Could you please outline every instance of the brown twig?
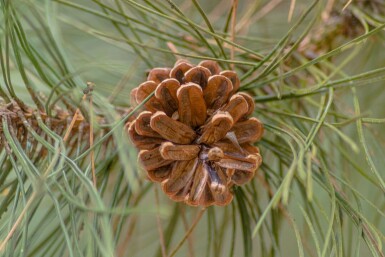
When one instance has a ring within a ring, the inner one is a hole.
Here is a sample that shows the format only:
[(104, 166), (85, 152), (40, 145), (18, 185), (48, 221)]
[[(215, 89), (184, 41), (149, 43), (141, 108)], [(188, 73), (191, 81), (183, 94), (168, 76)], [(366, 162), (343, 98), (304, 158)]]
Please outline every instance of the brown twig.
[[(63, 138), (63, 142), (66, 142), (68, 139), (71, 133), (72, 129), (73, 128), (78, 117), (80, 113), (80, 111), (79, 107), (78, 107), (75, 112), (70, 124)], [(86, 93), (85, 91), (81, 100), (80, 104), (86, 99), (88, 90)]]
[[(235, 42), (236, 24), (236, 16), (238, 4), (238, 0), (233, 0), (232, 16), (231, 27), (231, 40), (234, 44)], [(231, 45), (230, 57), (232, 61), (233, 60), (234, 60), (235, 45)], [(233, 68), (234, 70), (234, 64), (232, 63), (230, 65), (232, 70)]]
[(169, 49), (173, 52), (175, 57), (177, 60), (181, 59), (183, 58), (179, 55), (177, 54), (179, 53), (175, 45), (171, 42), (167, 42), (167, 45)]
[[(41, 188), (37, 186), (35, 190), (32, 193), (25, 206), (5, 238), (0, 244), (0, 252), (1, 254), (4, 250), (8, 242), (12, 237), (16, 231), (18, 227), (22, 222), (24, 217), (29, 209), (40, 193), (39, 188)], [(43, 174), (43, 178), (45, 178), (52, 169), (55, 163), (56, 162), (51, 162)], [(10, 156), (12, 153), (12, 151), (9, 146), (7, 141), (3, 141), (5, 142), (5, 147), (6, 151)], [(10, 132), (12, 133), (12, 129)]]
[(89, 100), (90, 108), (89, 106), (90, 114), (90, 130), (89, 135), (90, 149), (92, 149), (90, 153), (91, 162), (91, 166), (93, 182), (94, 186), (97, 187), (97, 183), (95, 165), (95, 154), (93, 148), (94, 139), (93, 130), (93, 101), (92, 92), (95, 85), (95, 84), (91, 82), (87, 82), (87, 91), (89, 92), (84, 92), (88, 94), (89, 96)]
[(349, 0), (344, 6), (342, 9), (343, 12), (352, 2), (352, 0)]
[[(118, 242), (116, 248), (117, 256), (121, 257), (126, 256), (128, 256), (125, 254), (128, 248), (129, 249), (130, 240), (132, 239), (133, 235), (134, 232), (138, 223), (138, 216), (134, 216), (130, 215), (132, 216), (127, 217), (128, 223), (124, 238)], [(133, 195), (129, 204), (136, 207), (139, 202), (140, 198), (140, 191), (139, 191)]]
[[(9, 240), (11, 239), (17, 228), (21, 223), (24, 217), (31, 205), (35, 199), (37, 195), (37, 191), (33, 191), (25, 206), (17, 219), (10, 230), (5, 238), (0, 244), (0, 253), (4, 253), (3, 252)], [(9, 146), (6, 140), (4, 140), (4, 145), (7, 153), (10, 155), (12, 154), (12, 151)]]
[[(186, 206), (180, 206), (182, 220), (186, 231), (188, 230), (188, 224), (186, 216), (185, 207)], [(189, 256), (192, 257), (194, 256), (193, 247), (192, 237), (189, 237), (188, 240), (188, 246), (189, 252)]]
[(284, 0), (272, 0), (270, 1), (269, 1), (253, 16), (247, 19), (243, 19), (237, 24), (237, 28), (238, 32), (241, 30), (243, 30), (245, 32), (244, 30), (249, 28), (251, 24), (253, 24), (257, 21), (261, 19), (279, 5)]
[(123, 240), (120, 240), (120, 242), (117, 246), (116, 248), (117, 256), (122, 257), (127, 256), (126, 253), (127, 250), (130, 249), (128, 246), (132, 237), (134, 231), (136, 227), (138, 220), (139, 219), (135, 216), (133, 217), (127, 218), (131, 220), (129, 220), (125, 236), (124, 236)]
[(204, 207), (203, 209), (201, 209), (193, 223), (182, 239), (174, 249), (169, 256), (169, 257), (173, 257), (181, 247), (186, 240), (190, 235), (196, 226), (203, 215), (205, 211)]
[(21, 223), (28, 210), (34, 201), (37, 195), (37, 191), (33, 191), (31, 196), (27, 202), (24, 208), (10, 230), (6, 237), (0, 245), (0, 252), (1, 254), (4, 250), (8, 242), (11, 238), (15, 232), (17, 228)]
[(159, 205), (160, 207), (159, 200), (159, 195), (158, 188), (156, 187), (154, 187), (155, 194), (155, 198), (157, 211), (156, 217), (157, 225), (159, 236), (160, 245), (162, 254), (163, 257), (167, 257), (166, 248), (163, 232), (163, 230), (159, 214)]
[(335, 0), (328, 0), (328, 1), (321, 15), (323, 21), (327, 21), (330, 17), (330, 13), (332, 12), (334, 5)]
[[(90, 148), (92, 149), (94, 141), (93, 132), (93, 114), (92, 116), (93, 108), (93, 101), (92, 94), (93, 88), (95, 85), (91, 82), (87, 82), (87, 86), (83, 91), (83, 95), (80, 104), (88, 97), (86, 96), (90, 96), (90, 130), (89, 134)], [(63, 142), (67, 142), (71, 134), (71, 132), (77, 120), (79, 115), (81, 115), (81, 112), (79, 107), (78, 107), (75, 112), (70, 124), (63, 138)], [(93, 182), (93, 183), (96, 188), (97, 183), (96, 178), (95, 163), (94, 150), (91, 150), (90, 154), (91, 162), (91, 166)]]
[(292, 19), (292, 17), (294, 12), (296, 1), (297, 0), (291, 0), (289, 11), (288, 17), (288, 21), (289, 23)]

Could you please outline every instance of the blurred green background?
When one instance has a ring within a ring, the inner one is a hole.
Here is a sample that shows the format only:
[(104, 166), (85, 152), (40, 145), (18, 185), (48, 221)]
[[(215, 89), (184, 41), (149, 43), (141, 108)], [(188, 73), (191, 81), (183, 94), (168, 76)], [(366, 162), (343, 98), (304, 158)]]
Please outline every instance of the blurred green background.
[[(44, 161), (16, 155), (12, 164), (7, 152), (2, 148), (1, 157), (3, 173), (1, 187), (0, 242), (7, 242), (0, 251), (0, 256), (162, 256), (161, 245), (165, 245), (167, 257), (183, 242), (174, 256), (384, 256), (383, 248), (385, 227), (384, 221), (385, 113), (385, 2), (380, 0), (351, 1), (331, 0), (310, 1), (304, 0), (239, 1), (236, 7), (234, 1), (222, 0), (206, 1), (60, 0), (52, 1), (2, 0), (0, 20), (2, 72), (0, 78), (0, 86), (5, 92), (10, 80), (15, 94), (32, 108), (37, 108), (26, 88), (24, 73), (34, 92), (44, 95), (43, 100), (53, 92), (53, 99), (64, 97), (75, 106), (79, 103), (87, 80), (95, 83), (93, 112), (86, 104), (82, 109), (86, 117), (102, 115), (112, 124), (113, 140), (122, 140), (104, 154), (96, 147), (97, 159), (98, 189), (91, 188), (89, 155), (79, 156), (84, 148), (75, 156), (70, 156), (55, 166), (48, 177), (42, 175), (59, 151), (52, 148)], [(213, 58), (226, 70), (232, 62), (242, 81), (242, 89), (255, 96), (256, 110), (253, 115), (265, 122), (265, 138), (259, 143), (264, 163), (253, 182), (236, 190), (233, 203), (226, 207), (208, 207), (187, 241), (182, 240), (199, 213), (200, 209), (173, 202), (161, 193), (159, 186), (150, 184), (136, 164), (136, 151), (122, 135), (122, 117), (112, 110), (116, 107), (129, 108), (130, 90), (146, 80), (146, 72), (155, 67), (172, 67), (178, 58), (184, 58), (196, 64), (202, 59)], [(20, 222), (11, 238), (6, 237), (20, 216)], [(32, 170), (40, 171), (36, 177), (30, 176), (23, 162)], [(37, 192), (30, 206), (25, 203)], [(236, 17), (232, 23), (233, 8), (237, 8)], [(104, 139), (101, 134), (96, 134), (95, 141)], [(21, 183), (17, 173), (26, 174)], [(233, 51), (230, 42), (233, 34), (235, 45)], [(95, 123), (96, 130), (100, 132), (100, 124)], [(174, 53), (170, 45), (175, 47), (179, 55)], [(164, 236), (165, 244), (160, 239), (160, 232)], [(24, 66), (17, 62), (18, 54)], [(159, 190), (159, 205), (155, 199)], [(58, 106), (65, 108), (59, 99)], [(234, 50), (234, 59), (229, 58)]]

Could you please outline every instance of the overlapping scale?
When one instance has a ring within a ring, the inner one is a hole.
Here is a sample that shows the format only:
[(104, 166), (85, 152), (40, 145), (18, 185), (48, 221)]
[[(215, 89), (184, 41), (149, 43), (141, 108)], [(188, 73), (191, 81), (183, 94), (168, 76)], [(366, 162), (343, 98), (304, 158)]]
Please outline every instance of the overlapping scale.
[(191, 82), (182, 86), (178, 89), (177, 94), (179, 109), (178, 107), (179, 120), (185, 124), (193, 128), (203, 125), (205, 123), (207, 116), (206, 109), (206, 105), (201, 87), (197, 84)]

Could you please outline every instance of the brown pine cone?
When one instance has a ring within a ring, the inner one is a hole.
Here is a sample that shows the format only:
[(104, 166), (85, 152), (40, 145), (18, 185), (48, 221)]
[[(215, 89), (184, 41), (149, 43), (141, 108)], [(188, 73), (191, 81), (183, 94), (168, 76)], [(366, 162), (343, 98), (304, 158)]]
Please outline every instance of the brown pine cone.
[[(1, 116), (7, 119), (7, 124), (10, 131), (16, 135), (14, 139), (18, 140), (21, 146), (26, 152), (29, 158), (33, 160), (41, 160), (47, 152), (46, 148), (40, 144), (38, 140), (31, 133), (32, 130), (38, 135), (42, 137), (47, 137), (46, 133), (40, 128), (39, 121), (41, 117), (41, 122), (48, 126), (54, 132), (59, 135), (64, 135), (73, 117), (73, 114), (54, 105), (51, 109), (52, 116), (48, 116), (45, 112), (33, 109), (27, 106), (21, 108), (17, 102), (13, 100), (9, 103), (1, 103), (1, 97), (0, 99), (0, 110)], [(72, 127), (68, 143), (66, 144), (67, 150), (67, 155), (72, 155), (78, 147), (77, 141), (89, 140), (88, 139), (89, 124), (88, 123), (80, 113)], [(0, 151), (7, 144), (3, 129), (3, 120), (0, 118)]]
[(154, 96), (147, 101), (135, 120), (127, 124), (129, 135), (134, 145), (140, 150), (139, 160), (147, 172), (149, 179), (162, 184), (163, 191), (172, 199), (176, 201), (181, 201), (194, 206), (226, 205), (231, 202), (233, 196), (230, 189), (234, 184), (241, 185), (247, 182), (252, 178), (262, 161), (258, 148), (251, 144), (260, 139), (263, 133), (263, 125), (257, 118), (247, 118), (254, 111), (254, 101), (247, 93), (236, 93), (240, 85), (236, 72), (228, 70), (222, 72), (216, 62), (207, 60), (201, 62), (195, 67), (186, 61), (182, 60), (177, 62), (172, 69), (164, 68), (155, 68), (150, 71), (146, 82), (133, 89), (131, 93), (131, 104), (135, 107), (155, 91)]

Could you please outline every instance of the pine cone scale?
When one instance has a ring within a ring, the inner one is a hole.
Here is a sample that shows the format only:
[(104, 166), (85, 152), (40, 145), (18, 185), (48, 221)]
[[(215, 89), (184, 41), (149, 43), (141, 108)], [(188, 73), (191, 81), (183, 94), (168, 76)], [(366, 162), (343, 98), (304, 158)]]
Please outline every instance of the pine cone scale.
[(195, 205), (193, 206), (199, 205), (199, 201), (201, 197), (204, 192), (206, 183), (207, 183), (208, 178), (208, 174), (206, 170), (204, 170), (203, 165), (201, 162), (197, 167), (196, 172), (190, 191), (188, 198), (188, 203), (191, 205)]
[(175, 120), (167, 116), (164, 112), (158, 111), (151, 118), (150, 125), (152, 129), (160, 134), (164, 138), (172, 142), (179, 144), (189, 144), (194, 140), (196, 136), (195, 131), (188, 126), (181, 122)]
[(169, 73), (170, 73), (170, 69), (166, 68), (153, 68), (149, 73), (147, 79), (148, 81), (152, 81), (158, 84), (163, 81), (169, 78), (170, 78)]
[(241, 92), (240, 92), (236, 95), (239, 95), (243, 97), (246, 101), (248, 105), (248, 110), (244, 115), (244, 117), (247, 117), (253, 113), (255, 108), (255, 104), (253, 98), (249, 95), (245, 93)]
[(234, 71), (227, 70), (220, 72), (220, 75), (227, 77), (232, 83), (233, 86), (232, 93), (233, 94), (238, 91), (238, 90), (240, 86), (240, 81), (237, 75)]
[(174, 161), (172, 160), (167, 160), (162, 157), (160, 153), (159, 146), (155, 148), (150, 150), (143, 150), (139, 152), (139, 154), (138, 158), (139, 158), (143, 166), (148, 170), (154, 170), (163, 166), (169, 165)]
[(137, 133), (135, 128), (136, 122), (131, 124), (128, 127), (128, 133), (133, 144), (138, 148), (142, 150), (148, 150), (152, 149), (163, 142), (164, 142), (164, 139), (162, 138), (152, 137), (142, 136)]
[(224, 111), (228, 112), (232, 117), (235, 123), (248, 112), (248, 104), (246, 100), (243, 96), (239, 95), (233, 95), (228, 103), (224, 108)]
[(147, 170), (147, 174), (149, 179), (154, 182), (161, 182), (168, 178), (171, 172), (172, 165), (166, 165), (154, 170)]
[(202, 61), (197, 65), (200, 66), (207, 68), (210, 71), (211, 75), (216, 75), (220, 73), (220, 68), (218, 64), (214, 61), (209, 60), (206, 60)]
[(178, 108), (177, 90), (181, 87), (180, 86), (179, 82), (175, 79), (167, 79), (163, 81), (162, 81), (156, 89), (155, 92), (155, 96), (162, 105), (165, 112), (168, 116), (171, 116)]
[(180, 121), (189, 126), (195, 128), (195, 127), (203, 125), (206, 120), (207, 115), (206, 114), (206, 104), (204, 100), (202, 90), (199, 85), (193, 83), (189, 83), (178, 88), (177, 95), (179, 107), (178, 112)]
[(209, 77), (207, 85), (205, 89), (204, 90), (204, 98), (206, 102), (209, 109), (213, 109), (216, 110), (223, 106), (227, 101), (229, 95), (233, 88), (231, 81), (227, 78), (223, 76), (219, 75), (216, 75)]
[(192, 82), (201, 86), (203, 90), (207, 86), (208, 80), (208, 79), (211, 75), (211, 72), (206, 68), (201, 66), (197, 66), (192, 68), (185, 73), (184, 81), (187, 82)]
[(170, 77), (177, 79), (180, 83), (183, 83), (185, 73), (192, 68), (194, 66), (184, 61), (181, 62), (177, 63), (176, 64), (171, 70), (170, 73)]
[(170, 196), (174, 195), (179, 191), (184, 188), (185, 188), (186, 183), (190, 182), (190, 181), (193, 176), (196, 169), (196, 167), (198, 163), (198, 158), (197, 158), (187, 161), (179, 161), (175, 162), (171, 171), (170, 177), (163, 182), (162, 185), (164, 192)]
[(251, 171), (255, 170), (258, 166), (258, 162), (256, 158), (254, 158), (251, 156), (246, 157), (241, 160), (240, 158), (225, 158), (230, 156), (225, 156), (224, 158), (217, 162), (216, 162), (220, 167), (230, 169), (242, 170), (247, 171)]
[(176, 145), (170, 142), (164, 142), (160, 147), (160, 152), (163, 158), (169, 160), (174, 160), (176, 161), (181, 160), (190, 160), (197, 157), (200, 151), (200, 146), (198, 145)]
[(203, 129), (203, 133), (199, 139), (198, 138), (198, 143), (209, 144), (209, 145), (214, 143), (224, 138), (228, 131), (232, 128), (233, 124), (233, 119), (229, 113), (225, 112), (217, 112), (219, 113), (215, 114), (208, 124), (205, 125)]
[(240, 144), (249, 142), (253, 142), (257, 141), (262, 137), (263, 131), (262, 123), (257, 119), (255, 118), (251, 118), (247, 120), (242, 122), (237, 123), (233, 128), (233, 130)]
[(163, 138), (161, 135), (153, 130), (150, 125), (150, 121), (152, 116), (152, 113), (147, 111), (145, 111), (141, 113), (140, 114), (137, 118), (137, 119), (135, 123), (135, 130), (139, 135), (149, 137)]

